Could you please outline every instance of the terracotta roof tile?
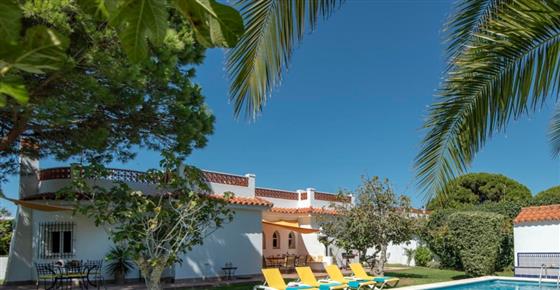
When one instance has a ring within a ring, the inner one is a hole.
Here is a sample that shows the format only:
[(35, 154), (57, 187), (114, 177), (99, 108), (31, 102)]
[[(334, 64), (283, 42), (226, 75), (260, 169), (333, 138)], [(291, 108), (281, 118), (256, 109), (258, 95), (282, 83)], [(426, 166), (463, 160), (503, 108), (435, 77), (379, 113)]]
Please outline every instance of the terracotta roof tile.
[(298, 200), (298, 193), (296, 192), (286, 191), (273, 189), (261, 188), (256, 188), (255, 191), (255, 196), (274, 198), (283, 199), (294, 200)]
[(528, 207), (522, 208), (521, 212), (518, 215), (514, 220), (515, 224), (544, 221), (560, 221), (560, 203), (555, 205), (540, 206)]
[[(273, 205), (274, 204), (268, 201), (257, 197), (253, 198), (249, 197), (240, 197), (236, 196), (234, 197), (229, 199), (227, 203), (234, 204), (250, 206), (259, 206), (272, 207)], [(214, 195), (213, 193), (212, 197), (217, 198), (223, 198), (223, 196), (221, 195)]]
[(335, 215), (336, 211), (331, 209), (321, 208), (308, 207), (304, 208), (284, 208), (274, 207), (270, 209), (270, 211), (275, 213), (294, 214), (318, 214)]

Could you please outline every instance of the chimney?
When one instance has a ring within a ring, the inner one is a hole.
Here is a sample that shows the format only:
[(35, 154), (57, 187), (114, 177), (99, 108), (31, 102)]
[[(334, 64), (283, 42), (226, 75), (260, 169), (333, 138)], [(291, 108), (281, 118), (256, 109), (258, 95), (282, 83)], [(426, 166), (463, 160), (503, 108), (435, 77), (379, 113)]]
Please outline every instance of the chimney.
[(36, 144), (33, 143), (25, 139), (20, 141), (20, 151), (19, 162), (20, 167), (19, 186), (19, 199), (24, 198), (29, 196), (34, 195), (39, 193), (39, 160), (35, 158), (27, 156), (24, 152), (35, 151), (38, 149)]
[(315, 188), (307, 188), (306, 190), (307, 194), (307, 198), (308, 200), (309, 206), (313, 206), (315, 199), (314, 194), (315, 196)]
[(308, 198), (305, 190), (297, 190), (298, 198), (297, 208), (304, 208), (309, 206), (308, 202)]
[(253, 197), (256, 196), (255, 187), (256, 189), (256, 175), (251, 173), (247, 173), (249, 174), (245, 174), (245, 178), (246, 176), (248, 179), (248, 184), (249, 192), (251, 193)]

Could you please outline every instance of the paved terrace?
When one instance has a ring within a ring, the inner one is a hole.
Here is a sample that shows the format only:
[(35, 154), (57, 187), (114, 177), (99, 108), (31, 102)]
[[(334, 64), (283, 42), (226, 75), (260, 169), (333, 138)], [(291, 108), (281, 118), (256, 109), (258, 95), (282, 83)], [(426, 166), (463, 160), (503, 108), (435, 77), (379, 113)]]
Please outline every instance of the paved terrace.
[[(219, 280), (211, 279), (203, 281), (192, 281), (184, 282), (178, 281), (174, 283), (163, 284), (165, 289), (211, 289), (212, 287), (225, 286), (239, 284), (259, 283), (264, 280), (261, 278), (250, 278), (248, 279)], [(119, 289), (128, 290), (137, 290), (146, 289), (143, 283), (137, 282), (139, 283), (128, 283), (124, 285), (107, 284), (107, 290), (115, 290)], [(0, 286), (0, 290), (37, 290), (36, 285), (31, 285), (5, 286)], [(284, 280), (297, 280), (297, 273), (290, 273), (288, 274), (283, 274)], [(327, 273), (316, 272), (315, 274), (318, 279), (327, 277)], [(345, 275), (349, 275), (352, 273), (347, 270), (342, 270)], [(72, 289), (80, 289), (80, 286), (75, 285)], [(95, 287), (91, 287), (88, 289), (96, 289)]]

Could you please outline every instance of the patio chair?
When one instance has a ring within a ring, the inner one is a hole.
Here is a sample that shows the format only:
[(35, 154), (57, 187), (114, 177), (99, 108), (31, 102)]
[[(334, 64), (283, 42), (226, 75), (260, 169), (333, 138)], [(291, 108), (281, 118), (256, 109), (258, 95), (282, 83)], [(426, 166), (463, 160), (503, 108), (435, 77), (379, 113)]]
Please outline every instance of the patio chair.
[(287, 272), (292, 272), (295, 270), (296, 262), (297, 257), (293, 255), (287, 255), (285, 259), (284, 270)]
[(87, 287), (86, 282), (87, 278), (87, 274), (82, 261), (73, 260), (68, 262), (64, 264), (64, 266), (60, 268), (62, 272), (59, 277), (62, 283), (67, 285), (71, 289), (73, 280), (78, 280), (79, 284), (82, 289)]
[(378, 282), (357, 279), (353, 277), (344, 277), (344, 276), (338, 266), (333, 264), (334, 265), (329, 265), (325, 267), (325, 269), (330, 279), (339, 283), (347, 285), (351, 289), (364, 289), (368, 288), (373, 289), (377, 289), (376, 284)]
[(88, 260), (85, 264), (86, 269), (87, 273), (86, 275), (87, 283), (92, 286), (97, 287), (95, 288), (100, 289), (100, 286), (103, 286), (105, 290), (106, 288), (107, 290), (103, 274), (103, 260)]
[(53, 289), (57, 284), (58, 280), (58, 276), (53, 267), (52, 264), (44, 263), (35, 263), (35, 266), (37, 274), (37, 278), (36, 285), (38, 290), (42, 282), (44, 289)]
[(296, 271), (298, 275), (300, 281), (304, 284), (316, 287), (320, 290), (327, 290), (346, 289), (347, 285), (338, 282), (327, 280), (317, 280), (310, 267), (296, 267)]
[(296, 266), (300, 267), (307, 266), (308, 266), (307, 261), (307, 259), (308, 255), (300, 255), (302, 256), (298, 256), (297, 259)]
[(255, 290), (259, 289), (266, 290), (296, 290), (300, 289), (313, 290), (317, 290), (319, 289), (301, 283), (297, 283), (291, 282), (286, 284), (283, 278), (281, 273), (278, 268), (271, 268), (267, 269), (262, 269), (262, 272), (265, 279), (265, 284), (256, 286), (252, 289)]
[(355, 277), (359, 279), (365, 280), (374, 281), (382, 285), (378, 286), (381, 290), (384, 286), (396, 287), (400, 281), (399, 278), (393, 277), (369, 276), (363, 267), (360, 263), (351, 263), (350, 267)]

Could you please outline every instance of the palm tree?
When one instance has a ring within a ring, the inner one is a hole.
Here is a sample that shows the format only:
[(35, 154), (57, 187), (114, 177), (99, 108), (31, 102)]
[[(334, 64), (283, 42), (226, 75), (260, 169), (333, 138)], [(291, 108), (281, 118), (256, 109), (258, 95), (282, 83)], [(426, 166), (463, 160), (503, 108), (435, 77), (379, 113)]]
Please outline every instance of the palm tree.
[(239, 116), (243, 110), (248, 118), (255, 118), (262, 109), (273, 88), (279, 84), (283, 74), (287, 69), (294, 48), (302, 39), (306, 31), (306, 26), (313, 30), (317, 25), (319, 19), (329, 17), (339, 6), (344, 0), (239, 0), (235, 6), (240, 10), (245, 22), (245, 31), (238, 43), (228, 54), (226, 69), (231, 79), (230, 92), (230, 99), (233, 103), (235, 116)]
[[(429, 108), (429, 115), (424, 125), (427, 132), (416, 160), (416, 167), (419, 184), (429, 196), (437, 190), (444, 189), (447, 182), (456, 175), (464, 172), (470, 164), (477, 152), (494, 133), (505, 130), (509, 121), (534, 112), (544, 104), (550, 96), (557, 96), (560, 79), (560, 3), (553, 0), (462, 0), (457, 6), (447, 25), (448, 37), (448, 63), (436, 102)], [(558, 108), (551, 121), (550, 138), (555, 156), (560, 153), (560, 109)]]

